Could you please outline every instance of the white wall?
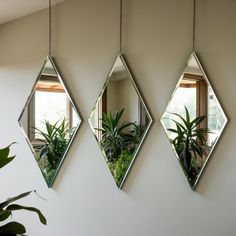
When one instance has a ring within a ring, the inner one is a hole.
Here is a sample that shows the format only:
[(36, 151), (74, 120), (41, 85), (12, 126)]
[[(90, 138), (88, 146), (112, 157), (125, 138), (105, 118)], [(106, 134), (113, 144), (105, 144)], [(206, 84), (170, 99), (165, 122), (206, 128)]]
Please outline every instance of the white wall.
[(134, 87), (130, 78), (128, 76), (126, 79), (119, 81), (119, 109), (125, 108), (123, 119), (123, 121), (130, 122), (139, 122), (139, 114), (138, 110), (139, 106), (138, 101), (138, 95)]
[(109, 115), (110, 111), (114, 116), (115, 114), (119, 108), (118, 105), (118, 82), (114, 81), (110, 80), (107, 86), (107, 111)]
[(186, 0), (130, 0), (124, 1), (124, 53), (136, 80), (155, 118), (155, 122), (139, 154), (123, 189), (117, 189), (87, 123), (87, 119), (115, 59), (119, 43), (119, 0), (69, 0), (53, 8), (53, 53), (61, 71), (69, 86), (82, 115), (84, 122), (66, 159), (53, 188), (48, 189), (19, 127), (17, 120), (47, 53), (47, 10), (0, 26), (0, 143), (3, 146), (13, 141), (19, 142), (14, 147), (14, 151), (17, 155), (16, 160), (10, 165), (2, 170), (0, 178), (1, 192), (0, 200), (30, 189), (36, 189), (47, 200), (46, 202), (33, 195), (26, 199), (22, 203), (38, 206), (48, 218), (48, 227), (42, 226), (34, 215), (23, 211), (13, 215), (14, 219), (18, 219), (25, 223), (28, 229), (28, 234), (34, 236), (60, 236), (69, 235), (92, 236), (200, 236), (234, 236), (236, 231), (236, 159), (235, 155), (236, 113), (235, 105), (236, 71), (235, 61), (236, 49), (236, 26), (236, 0), (199, 0), (197, 7), (196, 49), (214, 88), (230, 120), (222, 138), (219, 143), (195, 192), (191, 191), (171, 148), (159, 120), (190, 54), (192, 45), (192, 1)]
[(112, 113), (114, 116), (116, 112), (122, 110), (120, 109), (125, 109), (120, 121), (120, 125), (124, 122), (139, 122), (139, 114), (138, 110), (139, 106), (138, 102), (139, 102), (138, 96), (136, 91), (131, 81), (128, 76), (127, 78), (117, 81), (109, 81), (108, 85), (107, 86), (107, 111)]

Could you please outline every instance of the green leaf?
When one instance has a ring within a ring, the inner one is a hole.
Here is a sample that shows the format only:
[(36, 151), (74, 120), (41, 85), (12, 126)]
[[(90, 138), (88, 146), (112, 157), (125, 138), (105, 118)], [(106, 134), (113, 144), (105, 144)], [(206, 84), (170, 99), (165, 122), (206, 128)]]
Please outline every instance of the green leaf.
[[(176, 113), (171, 113), (171, 114), (176, 116), (180, 118), (186, 127), (187, 127), (188, 124), (187, 123), (185, 119), (185, 118), (180, 115)], [(176, 121), (172, 119), (171, 118), (172, 121), (176, 122), (178, 121)], [(178, 123), (180, 124), (179, 121)]]
[(25, 233), (26, 231), (25, 226), (17, 222), (11, 222), (9, 223), (8, 223), (0, 227), (0, 236), (15, 235), (21, 235)]
[(8, 199), (0, 204), (0, 209), (4, 208), (5, 207), (11, 203), (15, 201), (25, 197), (29, 195), (29, 194), (33, 192), (34, 191), (29, 191), (24, 193), (23, 193), (16, 196)]
[(185, 130), (183, 131), (188, 131), (186, 129), (182, 124), (175, 120), (171, 119), (176, 125), (177, 127), (177, 124), (180, 128), (181, 126), (181, 129)]
[(194, 126), (191, 128), (194, 128), (200, 124), (205, 118), (205, 116), (202, 116), (198, 117), (191, 121), (191, 126)]
[(11, 144), (6, 147), (2, 149), (0, 149), (0, 158), (5, 157), (7, 157), (9, 154), (10, 150), (10, 146), (11, 146), (17, 142), (12, 142)]
[(8, 146), (4, 148), (0, 149), (0, 168), (4, 167), (6, 165), (10, 162), (16, 157), (14, 156), (9, 157), (10, 150), (10, 146), (14, 144), (16, 142), (14, 142), (12, 143)]
[(37, 213), (42, 224), (46, 225), (47, 223), (46, 219), (39, 209), (35, 208), (36, 207), (31, 207), (23, 206), (16, 204), (11, 204), (13, 205), (9, 205), (6, 209), (6, 210), (13, 211), (20, 210), (24, 210), (31, 211)]
[(166, 129), (171, 132), (178, 133), (178, 131), (174, 129), (170, 128)]
[(10, 150), (9, 146), (6, 147), (2, 149), (0, 149), (0, 158), (4, 158), (8, 157)]
[(184, 106), (186, 114), (186, 123), (189, 124), (190, 124), (190, 117), (189, 112), (186, 106)]
[(11, 156), (13, 157), (1, 158), (0, 161), (0, 168), (4, 167), (6, 165), (12, 161), (15, 157), (16, 156)]
[(6, 210), (1, 210), (0, 213), (0, 221), (3, 221), (7, 219), (7, 218), (11, 216), (11, 212)]

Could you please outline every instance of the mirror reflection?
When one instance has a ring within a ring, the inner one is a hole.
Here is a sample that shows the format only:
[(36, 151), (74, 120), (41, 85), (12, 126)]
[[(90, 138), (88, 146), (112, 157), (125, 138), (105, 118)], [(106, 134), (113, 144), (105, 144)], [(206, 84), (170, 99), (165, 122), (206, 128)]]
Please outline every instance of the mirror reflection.
[(121, 187), (140, 146), (149, 127), (152, 121), (145, 105), (126, 66), (121, 54), (119, 54), (105, 85), (101, 95), (98, 100), (90, 116), (89, 121), (96, 138), (103, 153), (107, 164), (113, 176), (118, 187)]
[(48, 185), (51, 186), (53, 182), (74, 135), (81, 122), (79, 115), (74, 105), (54, 64), (52, 58), (48, 58), (35, 84), (32, 92), (20, 117), (19, 122), (22, 127), (23, 128), (36, 160)]
[(194, 188), (211, 153), (223, 130), (227, 122), (227, 119), (208, 80), (203, 70), (195, 53), (192, 54), (181, 76), (176, 88), (166, 109), (161, 119), (162, 125), (163, 125), (181, 166), (187, 178), (191, 188)]

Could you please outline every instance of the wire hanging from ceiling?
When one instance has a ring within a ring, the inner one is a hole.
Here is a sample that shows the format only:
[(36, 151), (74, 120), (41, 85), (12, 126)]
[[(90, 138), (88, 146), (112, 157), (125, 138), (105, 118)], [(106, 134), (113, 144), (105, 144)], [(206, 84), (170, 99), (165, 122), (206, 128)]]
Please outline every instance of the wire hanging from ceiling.
[(123, 26), (123, 18), (122, 20), (123, 16), (122, 12), (123, 8), (123, 2), (124, 1), (120, 0), (120, 33), (119, 31), (120, 35), (119, 48), (120, 52), (122, 52), (122, 39), (123, 39), (122, 37), (123, 35), (122, 36), (123, 30), (122, 31)]
[(51, 0), (49, 0), (49, 20), (48, 18), (49, 22), (49, 30), (48, 34), (49, 38), (48, 53), (50, 57), (51, 53), (51, 37), (52, 39), (51, 34), (52, 34), (51, 29), (52, 28), (51, 25), (52, 21), (51, 23), (51, 14), (52, 8), (51, 10), (52, 6), (51, 8), (52, 3), (51, 5)]
[(195, 24), (196, 26), (196, 0), (194, 0), (193, 5), (193, 29), (192, 27), (193, 32), (191, 33), (193, 33), (192, 38), (192, 51), (195, 51), (195, 40), (196, 28)]

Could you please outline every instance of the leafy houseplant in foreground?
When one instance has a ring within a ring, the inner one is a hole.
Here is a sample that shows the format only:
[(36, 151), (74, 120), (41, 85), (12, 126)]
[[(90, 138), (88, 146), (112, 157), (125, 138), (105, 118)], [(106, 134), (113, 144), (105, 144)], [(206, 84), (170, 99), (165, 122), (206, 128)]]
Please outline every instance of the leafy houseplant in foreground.
[[(33, 212), (37, 213), (42, 224), (46, 224), (46, 220), (42, 213), (37, 208), (18, 205), (13, 203), (14, 202), (27, 196), (31, 193), (36, 191), (30, 191), (21, 194), (15, 197), (10, 198), (0, 204), (0, 222), (2, 222), (6, 220), (11, 216), (13, 211), (24, 210), (32, 211)], [(26, 232), (25, 226), (18, 222), (10, 222), (0, 226), (0, 236), (7, 236), (24, 235)], [(4, 167), (6, 165), (12, 161), (15, 157), (16, 156), (9, 156), (10, 151), (10, 147), (12, 145), (9, 145), (9, 146), (2, 149), (0, 149), (0, 168)]]
[(206, 116), (200, 116), (190, 121), (190, 117), (188, 109), (185, 106), (185, 118), (176, 113), (170, 113), (179, 118), (180, 122), (177, 120), (171, 120), (176, 124), (176, 129), (172, 128), (166, 129), (170, 132), (175, 133), (176, 137), (170, 140), (171, 144), (173, 145), (175, 150), (178, 155), (180, 163), (186, 175), (191, 186), (193, 186), (195, 182), (202, 167), (199, 163), (199, 159), (201, 160), (207, 156), (207, 151), (209, 147), (206, 139), (209, 132), (206, 128), (201, 128), (200, 125), (204, 120)]
[(139, 144), (145, 129), (144, 126), (138, 125), (134, 122), (125, 122), (121, 123), (121, 119), (125, 109), (120, 109), (122, 110), (115, 112), (117, 113), (113, 116), (110, 111), (108, 114), (104, 113), (102, 119), (101, 118), (102, 124), (102, 128), (97, 130), (101, 131), (102, 135), (101, 139), (100, 144), (106, 156), (106, 160), (110, 170), (116, 181), (117, 185), (120, 185), (133, 159), (135, 150)]

